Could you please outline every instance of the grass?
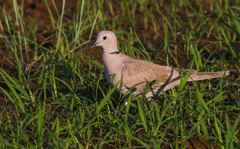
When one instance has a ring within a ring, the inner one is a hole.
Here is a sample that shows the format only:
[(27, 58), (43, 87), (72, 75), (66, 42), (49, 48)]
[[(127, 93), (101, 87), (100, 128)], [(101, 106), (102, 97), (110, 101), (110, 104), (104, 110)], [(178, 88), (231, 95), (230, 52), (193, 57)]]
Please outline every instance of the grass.
[[(108, 2), (99, 0), (91, 1), (77, 1), (75, 14), (65, 7), (67, 1), (63, 0), (60, 7), (53, 0), (51, 6), (49, 1), (44, 0), (44, 6), (51, 21), (46, 25), (51, 34), (38, 43), (38, 23), (28, 23), (24, 12), (25, 6), (24, 1), (12, 0), (12, 7), (7, 9), (3, 5), (1, 16), (0, 27), (1, 31), (0, 36), (6, 54), (1, 54), (14, 68), (10, 70), (2, 65), (0, 71), (0, 91), (1, 95), (0, 128), (0, 148), (138, 148), (187, 148), (191, 146), (198, 148), (240, 148), (239, 133), (240, 127), (239, 123), (240, 119), (240, 80), (239, 76), (240, 56), (240, 31), (239, 0), (233, 1), (228, 0), (204, 1), (204, 0), (193, 2), (185, 0), (167, 2), (154, 0), (122, 1), (117, 2), (113, 1)], [(135, 58), (142, 59), (156, 63), (181, 68), (192, 68), (201, 71), (213, 71), (234, 70), (234, 75), (211, 80), (199, 81), (188, 83), (182, 80), (179, 86), (168, 91), (153, 101), (149, 102), (144, 95), (148, 87), (141, 97), (137, 98), (131, 95), (127, 98), (115, 92), (116, 86), (111, 86), (106, 84), (103, 65), (98, 59), (100, 52), (95, 49), (89, 49), (92, 43), (91, 39), (95, 38), (98, 31), (106, 29), (116, 32), (118, 37), (120, 51)], [(55, 44), (49, 44), (54, 38)], [(124, 106), (126, 100), (128, 105)]]

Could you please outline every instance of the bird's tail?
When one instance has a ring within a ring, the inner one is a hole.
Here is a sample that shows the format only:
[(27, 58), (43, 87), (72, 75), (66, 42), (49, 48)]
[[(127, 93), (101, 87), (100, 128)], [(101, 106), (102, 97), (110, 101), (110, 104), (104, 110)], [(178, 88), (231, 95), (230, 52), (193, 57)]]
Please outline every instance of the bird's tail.
[(187, 81), (202, 80), (215, 78), (222, 77), (223, 75), (227, 76), (230, 75), (230, 71), (221, 71), (217, 72), (202, 72), (192, 75), (191, 74)]

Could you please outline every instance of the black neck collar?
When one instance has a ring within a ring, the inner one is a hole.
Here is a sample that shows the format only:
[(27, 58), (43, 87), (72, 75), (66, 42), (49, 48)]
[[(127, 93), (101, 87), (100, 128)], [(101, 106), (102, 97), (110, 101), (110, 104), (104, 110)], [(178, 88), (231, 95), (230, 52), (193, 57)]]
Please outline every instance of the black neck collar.
[(119, 54), (121, 52), (119, 51), (114, 51), (110, 52), (110, 54)]

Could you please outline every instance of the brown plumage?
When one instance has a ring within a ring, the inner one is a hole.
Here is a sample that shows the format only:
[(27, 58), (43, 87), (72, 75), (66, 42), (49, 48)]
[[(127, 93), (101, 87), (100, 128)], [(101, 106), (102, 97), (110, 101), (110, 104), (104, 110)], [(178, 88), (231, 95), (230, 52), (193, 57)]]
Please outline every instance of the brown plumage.
[[(113, 32), (109, 31), (102, 31), (98, 33), (97, 40), (92, 47), (99, 46), (103, 47), (103, 58), (105, 73), (108, 83), (110, 83), (112, 77), (115, 73), (114, 81), (113, 79), (112, 85), (116, 85), (123, 77), (122, 82), (123, 86), (121, 92), (126, 93), (131, 87), (136, 86), (132, 90), (133, 94), (137, 96), (141, 94), (144, 89), (150, 82), (155, 81), (151, 87), (151, 91), (145, 95), (148, 97), (160, 95), (161, 91), (165, 91), (172, 88), (180, 83), (182, 71), (181, 69), (174, 68), (167, 66), (163, 66), (151, 63), (146, 61), (134, 59), (130, 57), (119, 52), (117, 45), (117, 40), (116, 36)], [(203, 80), (221, 77), (224, 75), (229, 75), (229, 71), (211, 72), (205, 72), (197, 73), (197, 71), (192, 69), (189, 77), (187, 81)], [(189, 70), (185, 68), (183, 75), (185, 76)], [(119, 91), (119, 85), (118, 88)]]

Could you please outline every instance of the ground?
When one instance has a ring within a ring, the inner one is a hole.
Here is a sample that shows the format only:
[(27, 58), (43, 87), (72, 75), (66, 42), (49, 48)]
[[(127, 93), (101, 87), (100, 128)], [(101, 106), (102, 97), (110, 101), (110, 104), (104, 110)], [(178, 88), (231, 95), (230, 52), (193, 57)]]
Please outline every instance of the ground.
[[(42, 46), (46, 48), (38, 53), (40, 55), (46, 50), (56, 47), (57, 40), (55, 31), (52, 26), (52, 22), (48, 10), (44, 1), (38, 0), (24, 0), (24, 6), (22, 10), (22, 3), (18, 3), (18, 9), (24, 14), (23, 17), (26, 33), (29, 39), (31, 39), (39, 44), (43, 43)], [(144, 46), (156, 49), (163, 48), (164, 36), (166, 32), (166, 28), (164, 28), (164, 24), (158, 24), (159, 31), (157, 35), (154, 30), (153, 25), (150, 19), (148, 19), (146, 24), (142, 18), (145, 13), (145, 9), (137, 5), (135, 13), (135, 19), (137, 20), (133, 26), (137, 31), (137, 33)], [(213, 29), (209, 37), (208, 35), (201, 36), (198, 48), (207, 47), (209, 52), (202, 53), (203, 57), (206, 57), (214, 51), (220, 49), (220, 54), (215, 54), (210, 58), (218, 60), (222, 58), (229, 60), (228, 66), (229, 70), (236, 69), (237, 65), (240, 68), (240, 64), (233, 63), (235, 62), (230, 60), (232, 56), (228, 53), (224, 53), (218, 45), (208, 45), (211, 41), (215, 42), (219, 32), (215, 29)], [(18, 72), (16, 65), (16, 61), (15, 54), (3, 40), (0, 40), (0, 60), (1, 68), (8, 74), (17, 74)], [(194, 135), (184, 143), (186, 147), (195, 149), (200, 148), (208, 148), (219, 147), (214, 144), (213, 141), (207, 141), (205, 138)], [(103, 4), (103, 8), (110, 11), (104, 11), (96, 26), (101, 25), (101, 19), (109, 19), (119, 17), (119, 19), (123, 19), (123, 11), (118, 11), (118, 5), (114, 5), (115, 1), (112, 1), (112, 5), (105, 3)], [(65, 14), (63, 20), (63, 26), (67, 26), (76, 16), (78, 7), (77, 8), (78, 1), (76, 0), (66, 1), (65, 10)], [(170, 65), (175, 67), (180, 66), (185, 67), (189, 67), (189, 63), (187, 61), (191, 59), (186, 57), (187, 51), (180, 52), (172, 50), (167, 52), (177, 58), (177, 63), (171, 56), (169, 61)], [(98, 62), (102, 65), (102, 52), (101, 48), (93, 49), (89, 48), (83, 52), (86, 57), (90, 57)], [(27, 50), (23, 49), (23, 62), (25, 65), (24, 69), (28, 69), (29, 65), (33, 61), (35, 53), (34, 50)], [(189, 21), (186, 15), (186, 11), (184, 6), (180, 6), (178, 12), (179, 20), (178, 24), (182, 24), (182, 29), (188, 28), (191, 25), (183, 23)], [(161, 60), (166, 58), (164, 51), (160, 51), (158, 55), (156, 55), (152, 50), (147, 50), (151, 60), (157, 60), (153, 62), (160, 64), (165, 65), (165, 62)], [(10, 16), (14, 16), (15, 12), (13, 8), (12, 1), (6, 0), (0, 0), (0, 7), (4, 9)], [(169, 45), (173, 50), (175, 45), (180, 49), (184, 49), (184, 45), (181, 42), (181, 32), (180, 30), (176, 36), (178, 44), (173, 41), (169, 41)], [(48, 0), (49, 7), (52, 11), (53, 18), (57, 20), (59, 15), (56, 11), (52, 2)], [(167, 13), (167, 7), (170, 7), (171, 2), (167, 1), (159, 6), (163, 14)], [(130, 32), (130, 26), (128, 22), (124, 21), (121, 27), (125, 32)], [(83, 32), (81, 38), (88, 39), (89, 37), (90, 28), (87, 28), (87, 30)], [(58, 13), (60, 13), (62, 8), (62, 1), (57, 1), (55, 2)], [(31, 25), (35, 23), (37, 28), (33, 29), (36, 35), (31, 35), (31, 31), (26, 27)], [(207, 6), (208, 2), (202, 1), (206, 3), (204, 10), (204, 14), (211, 13), (211, 7)], [(0, 91), (0, 97), (3, 103), (11, 99), (5, 98), (4, 91)], [(0, 37), (9, 34), (7, 27), (3, 25), (4, 34), (0, 31)], [(0, 106), (0, 110), (13, 110), (15, 109), (14, 105), (8, 107)], [(37, 81), (33, 81), (30, 86), (33, 90), (38, 88)], [(42, 59), (31, 66), (33, 70), (44, 61)], [(101, 30), (101, 28), (97, 26), (93, 33), (92, 40), (96, 38), (97, 30)], [(84, 90), (87, 94), (96, 90), (93, 88), (88, 88)], [(0, 85), (7, 90), (9, 90), (8, 86), (3, 81)], [(215, 22), (210, 21), (206, 24), (202, 25), (201, 29), (204, 29), (204, 25), (208, 26)], [(192, 19), (192, 24), (198, 23), (198, 18), (196, 17)], [(239, 90), (239, 86), (236, 85), (229, 90)], [(4, 24), (4, 17), (1, 13), (0, 19), (2, 24)], [(33, 49), (35, 45), (33, 43), (29, 45), (29, 49)], [(173, 144), (173, 137), (169, 136), (169, 142)], [(136, 42), (131, 42), (139, 48), (142, 47)], [(229, 102), (233, 102), (234, 97), (228, 97)], [(174, 19), (169, 19), (170, 24), (174, 23)], [(230, 116), (230, 120), (234, 122), (234, 116)], [(235, 77), (238, 75), (238, 71), (234, 71)], [(126, 34), (125, 34), (126, 39), (132, 38)], [(37, 77), (35, 73), (31, 72), (33, 77)], [(169, 29), (168, 35), (171, 36), (171, 30)], [(162, 147), (171, 148), (167, 145), (163, 145)], [(116, 25), (113, 28), (109, 27), (109, 29), (118, 28)], [(157, 10), (153, 10), (153, 14), (156, 13)], [(171, 129), (169, 129), (167, 133), (171, 133)], [(81, 49), (78, 49), (74, 52), (76, 53)], [(155, 59), (158, 56), (162, 59)], [(108, 12), (105, 17), (104, 12)], [(73, 40), (71, 36), (68, 40)], [(198, 4), (192, 3), (193, 6)], [(198, 25), (195, 26), (197, 31)], [(214, 13), (210, 14), (214, 17)], [(61, 115), (61, 111), (57, 114)], [(239, 109), (235, 111), (239, 113)], [(180, 140), (178, 144), (182, 144)], [(147, 8), (151, 6), (144, 6)], [(60, 137), (67, 137), (63, 135)], [(10, 19), (9, 22), (13, 23)], [(220, 6), (224, 8), (224, 5)], [(198, 34), (201, 34), (200, 30)], [(15, 119), (9, 119), (13, 121)], [(142, 58), (141, 54), (139, 57)], [(46, 41), (49, 42), (42, 43)]]

